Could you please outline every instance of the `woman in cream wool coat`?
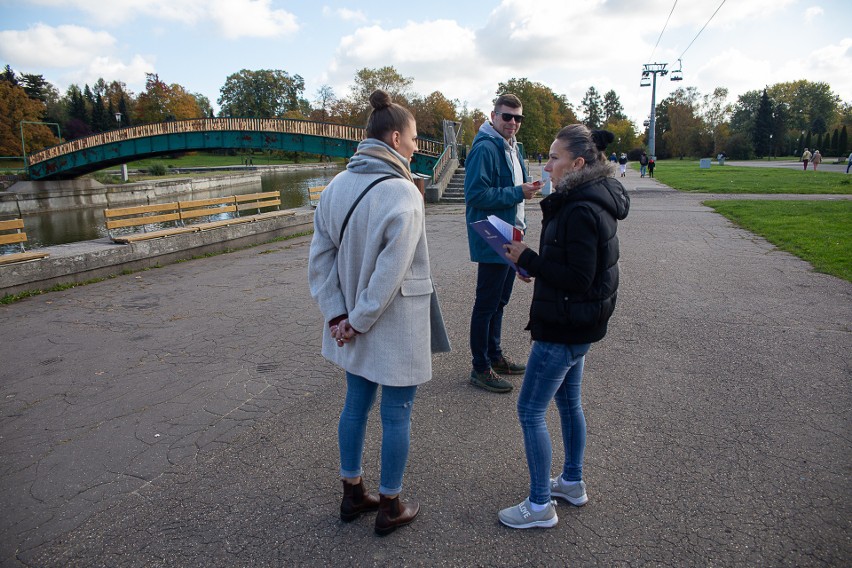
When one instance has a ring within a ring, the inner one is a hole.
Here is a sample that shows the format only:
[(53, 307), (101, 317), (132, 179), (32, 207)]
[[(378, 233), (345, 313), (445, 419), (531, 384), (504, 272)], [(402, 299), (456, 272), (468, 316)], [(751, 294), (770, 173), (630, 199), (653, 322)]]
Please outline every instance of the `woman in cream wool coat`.
[[(322, 355), (346, 370), (347, 392), (338, 427), (341, 470), (344, 492), (339, 514), (345, 523), (356, 519), (363, 513), (378, 509), (374, 531), (381, 536), (413, 521), (419, 510), (419, 504), (399, 500), (410, 441), (410, 417), (417, 386), (431, 379), (431, 351), (449, 351), (449, 344), (432, 284), (425, 228), (424, 200), (412, 180), (409, 163), (416, 149), (416, 122), (408, 110), (391, 102), (387, 94), (377, 90), (370, 99), (373, 110), (368, 121), (366, 135), (343, 173), (338, 174), (324, 190), (314, 217), (314, 232), (309, 255), (309, 279), (311, 291), (328, 325), (323, 334)], [(380, 385), (381, 395), (382, 440), (380, 498), (367, 494), (362, 481), (362, 457), (367, 421)], [(352, 206), (367, 187), (379, 180), (356, 205)], [(348, 211), (353, 211), (341, 233)]]

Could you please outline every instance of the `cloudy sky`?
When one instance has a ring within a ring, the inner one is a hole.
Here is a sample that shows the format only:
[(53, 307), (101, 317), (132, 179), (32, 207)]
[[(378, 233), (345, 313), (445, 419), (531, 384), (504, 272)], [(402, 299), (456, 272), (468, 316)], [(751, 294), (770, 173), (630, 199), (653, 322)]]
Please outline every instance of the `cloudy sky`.
[(488, 112), (499, 82), (522, 77), (545, 84), (577, 106), (590, 85), (602, 93), (614, 88), (630, 118), (640, 125), (650, 110), (651, 89), (639, 87), (642, 64), (660, 62), (674, 69), (682, 58), (683, 82), (676, 83), (664, 78), (657, 83), (658, 102), (679, 86), (694, 86), (704, 95), (718, 86), (728, 87), (733, 102), (739, 94), (779, 82), (803, 79), (826, 82), (845, 102), (852, 102), (852, 32), (848, 0), (455, 0), (406, 1), (162, 0), (0, 0), (0, 63), (20, 72), (41, 74), (62, 91), (70, 84), (92, 84), (99, 78), (124, 81), (135, 94), (144, 90), (145, 72), (158, 73), (161, 79), (208, 97), (215, 108), (226, 77), (242, 69), (279, 69), (305, 78), (305, 98), (314, 101), (321, 85), (330, 85), (338, 97), (346, 95), (357, 69), (391, 66), (414, 81), (414, 91), (424, 97), (437, 89), (449, 98)]

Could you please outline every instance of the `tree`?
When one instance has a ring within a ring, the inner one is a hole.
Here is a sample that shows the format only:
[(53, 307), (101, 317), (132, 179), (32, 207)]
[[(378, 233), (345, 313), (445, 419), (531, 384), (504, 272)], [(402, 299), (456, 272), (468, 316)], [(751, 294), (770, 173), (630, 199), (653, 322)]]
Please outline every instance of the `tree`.
[(311, 117), (314, 120), (322, 122), (329, 122), (329, 118), (331, 114), (331, 110), (337, 99), (332, 87), (326, 84), (317, 89), (315, 102), (318, 104), (317, 108), (312, 112)]
[[(768, 88), (769, 97), (777, 102), (782, 102), (786, 104), (789, 111), (788, 125), (788, 130), (799, 131), (812, 127), (814, 119), (821, 118), (825, 125), (835, 125), (841, 106), (840, 98), (832, 92), (830, 86), (826, 83), (800, 80), (795, 82), (778, 83)], [(819, 132), (821, 135), (825, 130)]]
[(849, 148), (848, 143), (848, 139), (847, 128), (845, 124), (840, 131), (839, 140), (839, 156), (848, 156)]
[(30, 98), (45, 102), (48, 100), (52, 86), (46, 81), (42, 75), (38, 74), (22, 74), (20, 80), (20, 84)]
[(19, 82), (13, 69), (7, 64), (4, 69), (2, 73), (0, 73), (0, 81), (9, 83), (14, 86), (18, 86)]
[(351, 89), (351, 93), (347, 101), (349, 115), (344, 123), (361, 125), (365, 124), (371, 110), (369, 102), (369, 97), (375, 90), (380, 89), (388, 93), (394, 102), (407, 106), (413, 97), (410, 88), (413, 83), (413, 77), (403, 77), (393, 66), (386, 66), (378, 69), (362, 68), (356, 72), (354, 84)]
[(597, 90), (592, 86), (587, 91), (581, 102), (581, 108), (583, 112), (583, 123), (588, 127), (592, 129), (598, 129), (601, 125), (603, 121), (603, 103)]
[(201, 114), (201, 117), (214, 117), (214, 112), (211, 104), (209, 98), (202, 94), (198, 93), (191, 93)]
[[(658, 143), (655, 152), (658, 157), (691, 156), (702, 154), (702, 145), (701, 136), (704, 129), (704, 123), (698, 115), (698, 105), (699, 93), (695, 87), (678, 89), (660, 103), (657, 112), (658, 118), (656, 122), (656, 139)], [(663, 144), (659, 145), (661, 139)]]
[(137, 124), (151, 123), (198, 118), (202, 117), (202, 111), (193, 95), (180, 85), (176, 84), (168, 85), (160, 79), (157, 74), (146, 74), (146, 89), (137, 99), (134, 111), (133, 121)]
[(755, 118), (754, 129), (752, 138), (755, 152), (757, 157), (770, 156), (771, 148), (770, 136), (773, 130), (773, 121), (772, 110), (773, 104), (768, 94), (766, 89), (764, 89), (757, 111)]
[(300, 110), (300, 101), (304, 88), (304, 79), (298, 75), (291, 76), (283, 70), (259, 70), (255, 71), (244, 69), (227, 77), (225, 84), (221, 87), (218, 102), (220, 106), (220, 116), (256, 118), (269, 118), (280, 117), (289, 111)]
[(472, 142), (476, 135), (480, 126), (487, 120), (486, 116), (481, 110), (477, 109), (470, 110), (465, 101), (459, 114), (461, 125), (460, 132), (458, 138), (458, 143), (469, 146)]
[(31, 153), (56, 144), (59, 142), (48, 125), (40, 124), (26, 124), (32, 122), (42, 122), (46, 106), (39, 100), (30, 98), (22, 87), (6, 80), (0, 80), (0, 155), (7, 156), (20, 156), (22, 151), (22, 134), (26, 152)]
[(729, 92), (727, 88), (723, 87), (716, 87), (712, 94), (703, 96), (702, 103), (700, 107), (700, 115), (706, 126), (713, 141), (712, 156), (716, 155), (721, 151), (725, 141), (720, 135), (723, 126), (728, 120), (731, 114), (733, 106), (727, 102)]
[(444, 96), (441, 92), (435, 91), (424, 99), (414, 98), (410, 107), (416, 121), (419, 136), (443, 141), (443, 120), (458, 121), (455, 104)]
[(627, 118), (622, 105), (618, 96), (614, 90), (611, 90), (604, 94), (603, 101), (604, 122), (608, 124), (611, 122), (623, 120)]
[(632, 121), (625, 118), (623, 119), (612, 119), (606, 123), (606, 129), (612, 132), (615, 136), (615, 140), (610, 147), (609, 151), (613, 151), (619, 154), (622, 152), (627, 153), (633, 150), (637, 150), (640, 145), (638, 134)]
[(380, 89), (388, 93), (394, 102), (405, 105), (412, 97), (410, 90), (413, 81), (413, 77), (403, 77), (393, 66), (387, 66), (377, 69), (362, 68), (356, 72), (355, 81), (352, 91), (352, 97), (355, 101), (363, 104), (365, 108), (369, 108), (369, 97), (375, 90)]

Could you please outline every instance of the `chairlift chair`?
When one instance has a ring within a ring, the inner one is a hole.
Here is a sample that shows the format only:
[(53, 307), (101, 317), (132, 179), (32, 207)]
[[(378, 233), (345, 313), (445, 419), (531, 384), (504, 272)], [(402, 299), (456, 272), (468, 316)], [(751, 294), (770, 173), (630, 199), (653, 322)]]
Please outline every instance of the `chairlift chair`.
[(682, 64), (680, 59), (678, 59), (678, 68), (673, 70), (672, 71), (672, 75), (670, 79), (672, 81), (679, 81), (683, 80), (682, 71)]

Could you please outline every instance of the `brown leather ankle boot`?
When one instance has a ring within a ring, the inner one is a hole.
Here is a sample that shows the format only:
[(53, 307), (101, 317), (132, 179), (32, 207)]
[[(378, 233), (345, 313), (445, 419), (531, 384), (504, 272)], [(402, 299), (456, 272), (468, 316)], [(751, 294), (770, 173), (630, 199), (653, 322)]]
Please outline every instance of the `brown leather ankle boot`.
[(384, 536), (394, 531), (399, 527), (410, 524), (415, 518), (419, 512), (420, 506), (418, 502), (409, 502), (405, 503), (400, 500), (398, 496), (390, 498), (380, 494), (379, 511), (376, 518), (375, 527), (375, 533), (381, 536)]
[(362, 513), (377, 510), (379, 507), (379, 498), (369, 494), (365, 491), (362, 480), (357, 484), (351, 484), (342, 479), (344, 493), (340, 508), (340, 519), (345, 522), (350, 522), (358, 518)]

